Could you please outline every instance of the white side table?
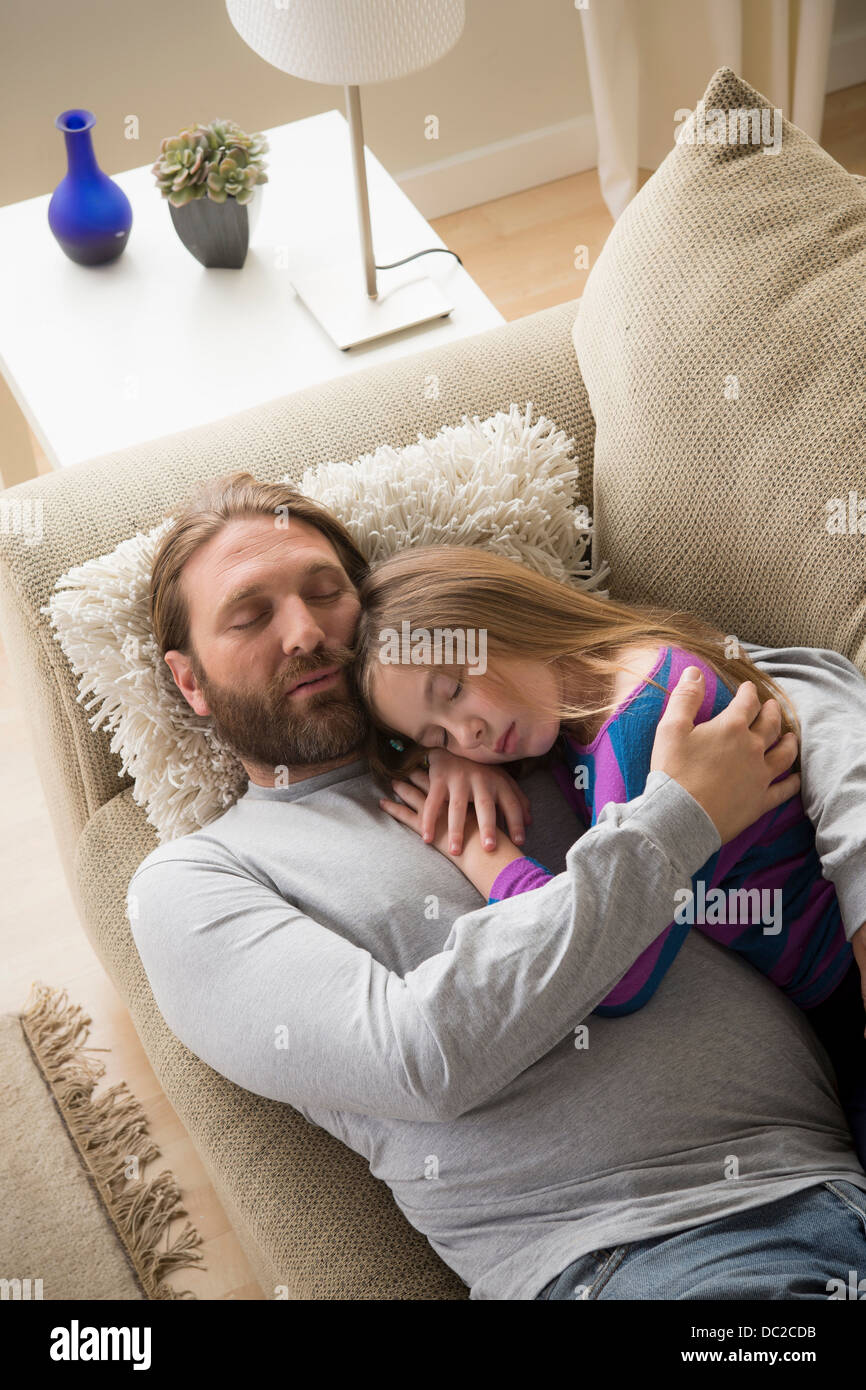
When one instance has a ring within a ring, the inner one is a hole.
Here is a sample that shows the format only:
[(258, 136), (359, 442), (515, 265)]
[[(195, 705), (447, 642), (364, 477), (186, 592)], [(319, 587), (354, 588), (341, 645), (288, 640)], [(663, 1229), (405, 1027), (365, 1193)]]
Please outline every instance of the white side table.
[[(47, 222), (48, 194), (0, 209), (0, 369), (37, 440), (56, 469), (216, 419), (333, 377), (482, 331), (506, 321), (453, 256), (435, 253), (378, 274), (380, 291), (422, 275), (437, 281), (454, 308), (450, 316), (344, 352), (338, 349), (298, 297), (291, 283), (293, 273), (318, 269), (354, 252), (358, 261), (357, 294), (365, 294), (357, 226), (348, 124), (337, 109), (266, 131), (271, 149), (265, 157), (269, 181), (255, 191), (263, 199), (243, 269), (205, 269), (178, 239), (148, 164), (113, 176), (133, 204), (133, 223), (127, 247), (116, 263), (88, 268), (70, 261), (53, 238)], [(366, 153), (375, 258), (382, 265), (444, 243), (368, 149)]]

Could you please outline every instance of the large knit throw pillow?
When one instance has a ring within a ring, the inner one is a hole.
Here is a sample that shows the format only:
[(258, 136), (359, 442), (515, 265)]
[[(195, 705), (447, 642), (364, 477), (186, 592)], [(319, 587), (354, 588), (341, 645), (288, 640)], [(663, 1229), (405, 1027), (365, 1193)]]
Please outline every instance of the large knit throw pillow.
[(572, 334), (596, 424), (593, 497), (594, 559), (610, 562), (612, 596), (693, 610), (740, 639), (778, 646), (796, 643), (837, 649), (866, 672), (866, 180), (850, 174), (803, 131), (783, 120), (778, 142), (772, 103), (725, 67), (715, 73), (697, 108), (680, 124), (678, 142), (617, 221), (587, 280)]
[[(590, 574), (588, 552), (592, 525), (586, 505), (576, 505), (578, 470), (572, 456), (573, 440), (543, 416), (533, 422), (531, 401), (523, 412), (515, 405), (485, 421), (463, 415), (463, 423), (400, 450), (386, 445), (352, 463), (327, 462), (304, 473), (299, 490), (330, 508), (343, 520), (364, 555), (371, 563), (409, 545), (453, 544), (485, 546), (557, 579), (593, 590), (604, 599), (605, 566)], [(157, 542), (173, 522), (170, 517), (148, 532), (124, 540), (113, 552), (76, 567), (60, 578), (44, 611), (50, 615), (55, 635), (79, 679), (79, 700), (91, 711), (90, 726), (112, 732), (111, 747), (134, 780), (133, 794), (163, 843), (201, 827), (232, 805), (246, 785), (246, 774), (234, 754), (217, 739), (208, 719), (196, 715), (182, 697), (157, 649), (149, 619), (149, 582)]]

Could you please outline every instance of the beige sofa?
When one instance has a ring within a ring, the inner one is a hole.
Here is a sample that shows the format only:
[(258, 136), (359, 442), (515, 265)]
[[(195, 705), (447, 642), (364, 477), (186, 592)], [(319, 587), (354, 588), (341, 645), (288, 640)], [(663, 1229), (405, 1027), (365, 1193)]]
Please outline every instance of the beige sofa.
[[(78, 697), (76, 680), (41, 611), (59, 575), (139, 531), (147, 531), (201, 479), (242, 466), (268, 481), (329, 459), (352, 459), (386, 442), (403, 447), (468, 414), (485, 418), (513, 402), (532, 405), (573, 437), (581, 471), (579, 500), (591, 501), (594, 425), (571, 337), (578, 301), (572, 301), (487, 332), (325, 383), (214, 423), (19, 485), (3, 494), (6, 502), (42, 501), (43, 541), (33, 545), (8, 530), (0, 536), (0, 623), (12, 671), (31, 724), (41, 776), (66, 874), (88, 937), (125, 1002), (157, 1077), (197, 1148), (267, 1297), (284, 1285), (292, 1299), (407, 1299), (468, 1298), (468, 1289), (403, 1217), (386, 1185), (372, 1176), (364, 1159), (288, 1106), (253, 1095), (224, 1079), (186, 1049), (167, 1028), (155, 1004), (125, 916), (125, 893), (132, 871), (157, 843), (105, 734), (93, 732)], [(430, 376), (437, 378), (438, 395), (431, 399)]]

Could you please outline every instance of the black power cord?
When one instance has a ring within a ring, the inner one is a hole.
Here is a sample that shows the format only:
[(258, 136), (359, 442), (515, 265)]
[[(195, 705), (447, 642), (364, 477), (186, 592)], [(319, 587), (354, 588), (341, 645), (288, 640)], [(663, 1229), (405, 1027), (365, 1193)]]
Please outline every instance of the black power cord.
[(420, 256), (437, 252), (454, 255), (461, 267), (463, 264), (461, 258), (454, 252), (447, 248), (437, 247), (425, 251), (421, 251), (395, 262), (385, 265), (375, 265), (375, 270), (381, 270), (393, 268), (406, 263)]

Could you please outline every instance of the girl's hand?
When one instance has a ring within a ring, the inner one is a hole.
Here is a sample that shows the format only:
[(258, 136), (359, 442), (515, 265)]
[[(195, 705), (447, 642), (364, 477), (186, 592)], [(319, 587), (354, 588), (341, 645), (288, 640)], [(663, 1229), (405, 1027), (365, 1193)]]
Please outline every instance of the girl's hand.
[(441, 748), (429, 749), (429, 780), (426, 788), (421, 780), (413, 784), (428, 793), (421, 816), (420, 832), (425, 842), (432, 843), (441, 807), (448, 800), (449, 854), (460, 854), (463, 847), (463, 832), (469, 801), (474, 805), (482, 846), (487, 850), (494, 850), (497, 839), (497, 806), (502, 813), (511, 839), (516, 845), (524, 842), (524, 825), (531, 822), (530, 803), (525, 794), (510, 775), (500, 766), (479, 764)]
[[(485, 898), (489, 897), (492, 885), (502, 869), (515, 859), (522, 857), (522, 852), (502, 831), (498, 831), (498, 843), (492, 852), (482, 847), (481, 836), (475, 814), (470, 809), (466, 822), (465, 843), (460, 853), (450, 851), (451, 833), (444, 815), (441, 816), (430, 843), (457, 866)], [(394, 818), (420, 835), (422, 817), (429, 800), (427, 793), (429, 781), (426, 773), (419, 769), (410, 774), (412, 782), (398, 780), (392, 785), (404, 804), (382, 798), (378, 804)]]

